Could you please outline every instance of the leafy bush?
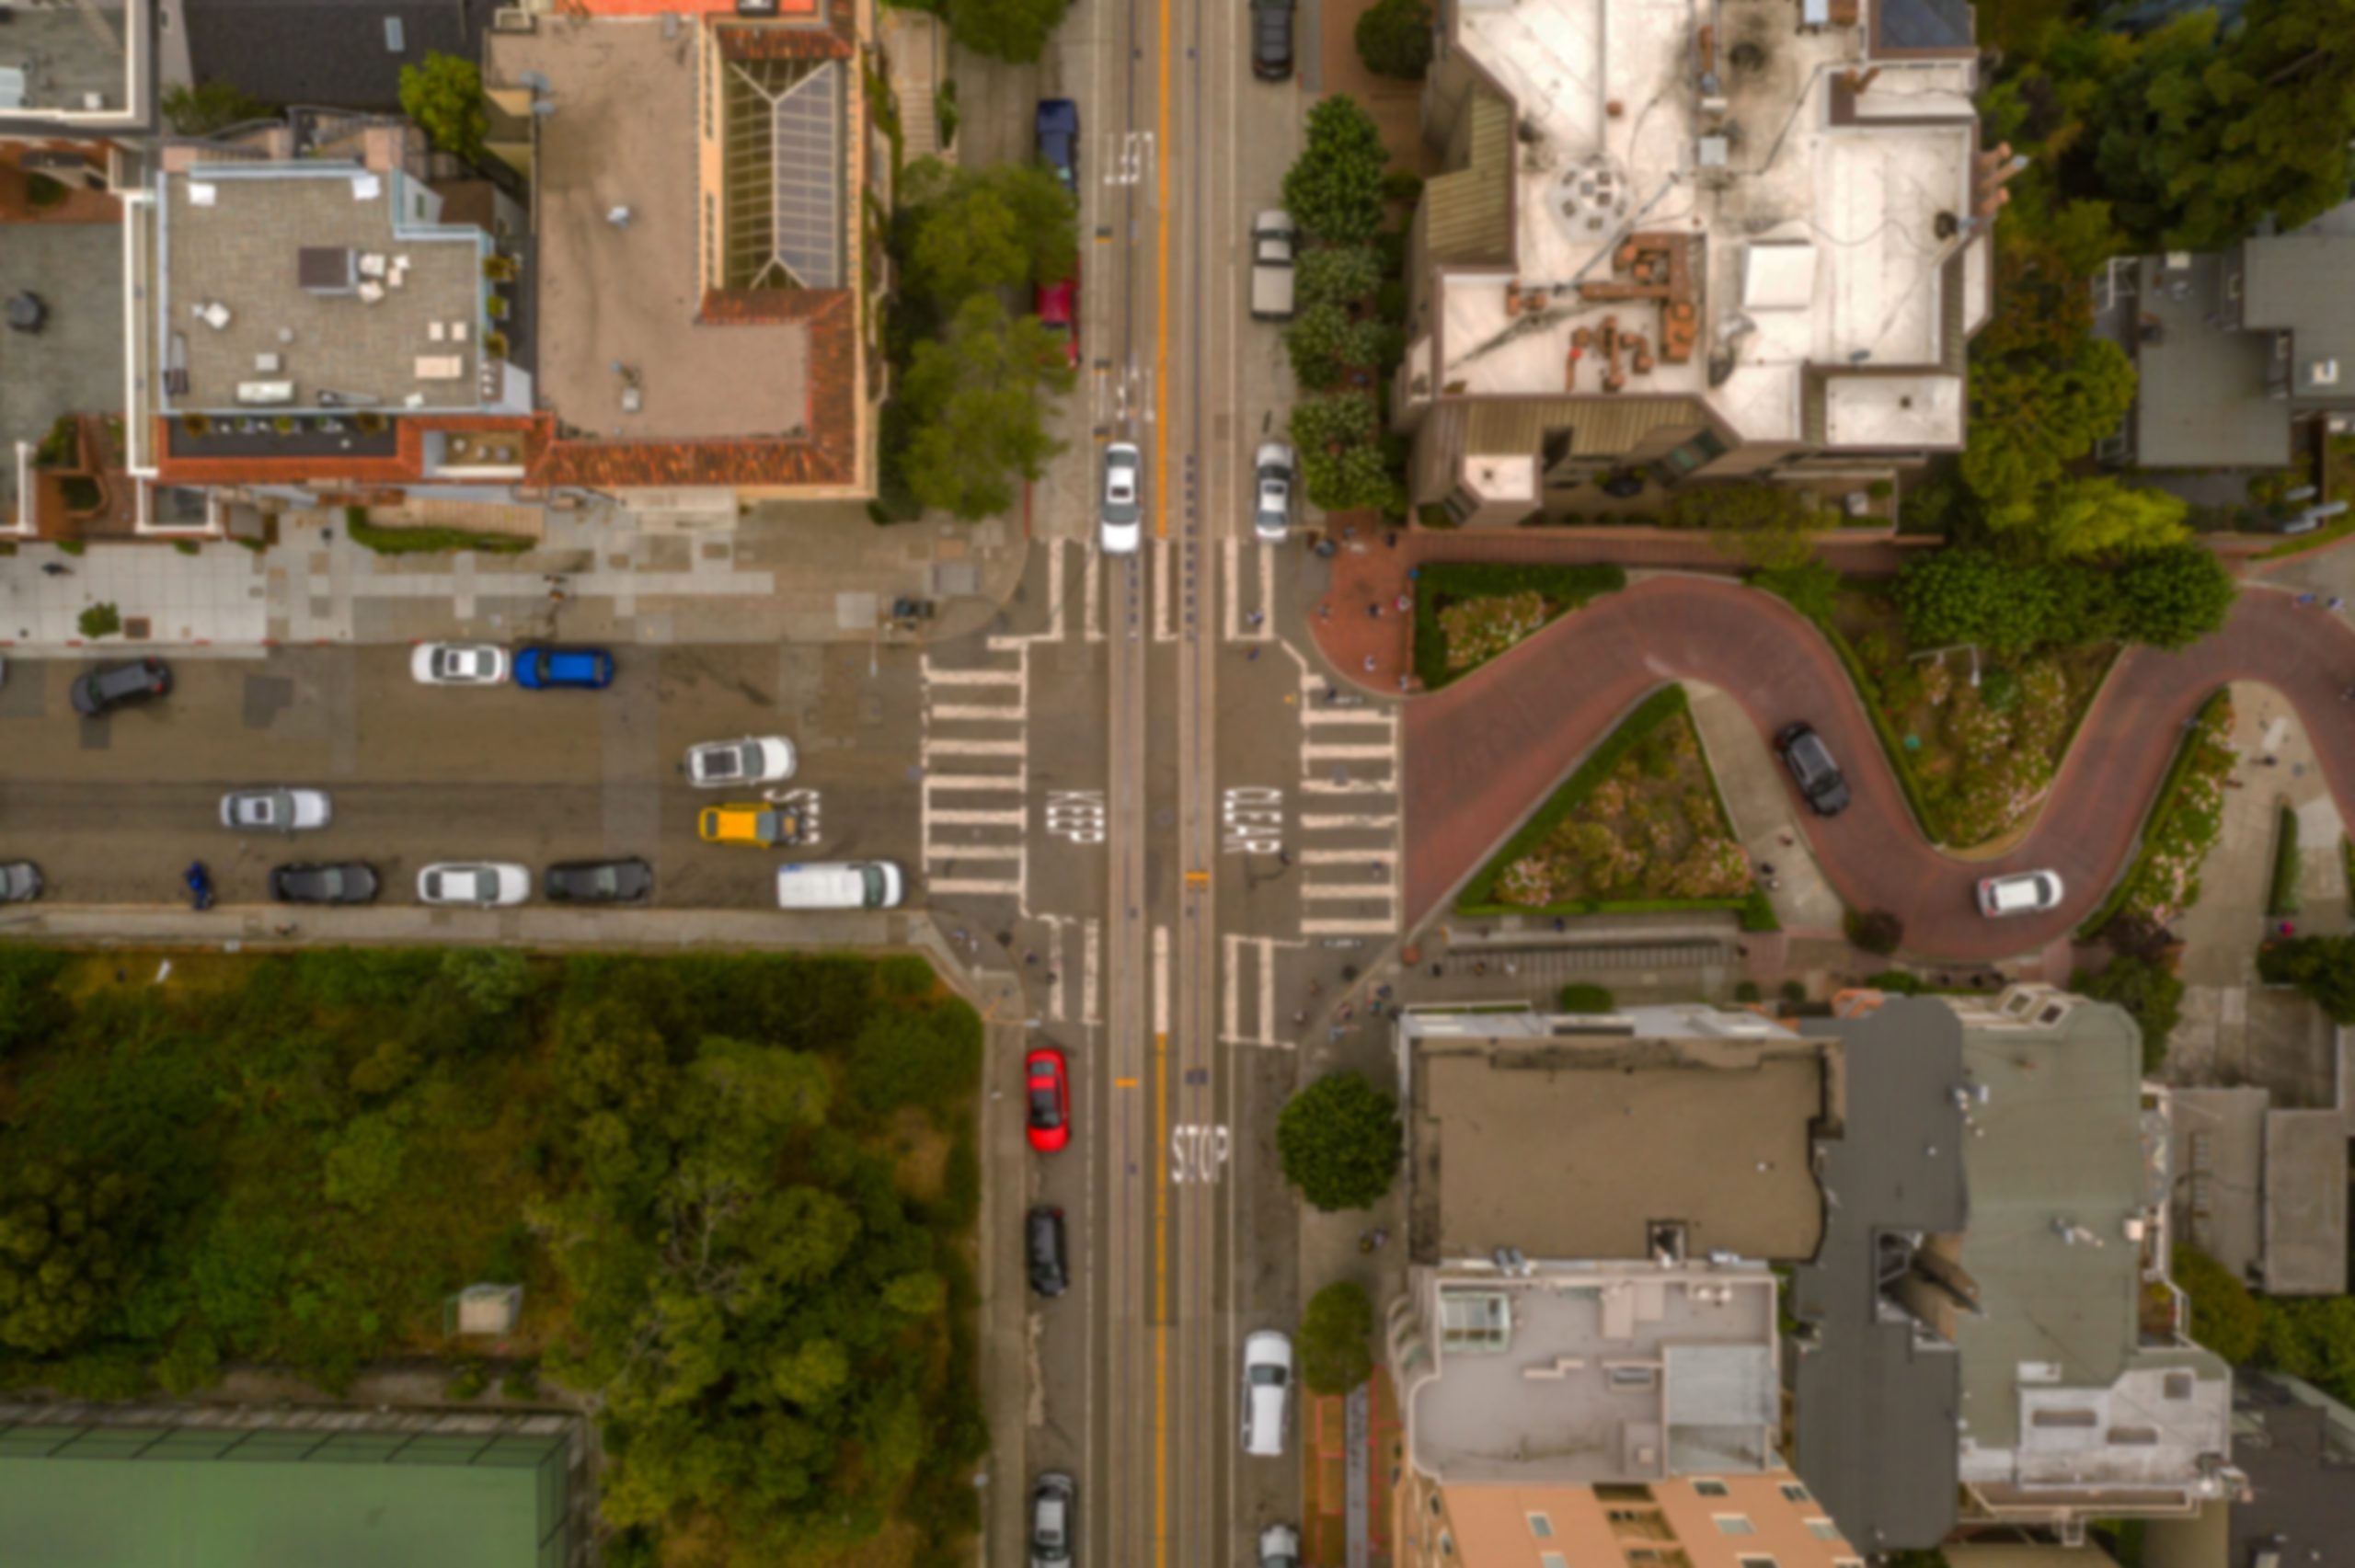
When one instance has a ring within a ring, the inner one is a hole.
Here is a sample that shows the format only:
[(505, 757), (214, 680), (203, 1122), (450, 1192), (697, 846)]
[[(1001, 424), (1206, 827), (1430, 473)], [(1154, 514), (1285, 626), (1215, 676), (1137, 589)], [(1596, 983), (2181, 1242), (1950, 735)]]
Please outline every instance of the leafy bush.
[(1425, 0), (1378, 0), (1359, 17), (1354, 32), (1355, 48), (1365, 68), (1376, 75), (1400, 80), (1419, 81), (1425, 76), (1432, 59), (1434, 45), (1432, 12)]
[(2269, 941), (2259, 948), (2257, 959), (2259, 977), (2268, 983), (2294, 985), (2311, 998), (2334, 1023), (2343, 1025), (2355, 1024), (2355, 936), (2307, 936)]
[(1283, 340), (1296, 379), (1302, 386), (1313, 391), (1326, 391), (1338, 383), (1352, 342), (1351, 323), (1343, 304), (1321, 302), (1304, 304), (1283, 332)]
[(1733, 989), (1734, 1001), (1742, 1003), (1753, 1003), (1763, 1000), (1760, 988), (1755, 981), (1745, 979), (1736, 983)]
[(1863, 951), (1885, 956), (1897, 951), (1902, 943), (1904, 929), (1903, 921), (1893, 912), (1883, 910), (1860, 911), (1850, 910), (1844, 912), (1844, 930), (1850, 944)]
[(980, 1070), (983, 1033), (979, 1015), (966, 1002), (951, 1001), (920, 1010), (900, 1009), (874, 1015), (851, 1047), (849, 1075), (853, 1094), (867, 1109), (879, 1114), (904, 1105), (921, 1105), (937, 1115), (946, 1115), (970, 1086)]
[(1313, 1207), (1327, 1212), (1370, 1207), (1388, 1191), (1403, 1151), (1403, 1132), (1395, 1097), (1353, 1070), (1328, 1073), (1295, 1095), (1285, 1104), (1279, 1120), (1277, 1141), (1285, 1177)]
[(0, 944), (0, 1061), (23, 1048), (45, 1042), (66, 1025), (72, 1015), (70, 1007), (55, 987), (67, 961), (63, 954), (44, 948), (6, 942)]
[(1384, 173), (1389, 159), (1373, 119), (1353, 98), (1338, 94), (1319, 100), (1308, 114), (1304, 149), (1284, 177), (1284, 206), (1304, 235), (1335, 245), (1362, 244), (1375, 237), (1384, 217)]
[(1908, 971), (1901, 969), (1890, 969), (1877, 972), (1866, 978), (1863, 983), (1866, 987), (1901, 995), (1919, 995), (1928, 988), (1921, 979)]
[(103, 602), (85, 608), (77, 616), (77, 627), (83, 638), (94, 640), (119, 633), (122, 627), (122, 621), (118, 606), (111, 602)]
[(1322, 303), (1348, 307), (1376, 292), (1383, 281), (1379, 254), (1369, 245), (1312, 246), (1297, 256), (1295, 267), (1295, 288), (1302, 313)]
[(2141, 1035), (2142, 1070), (2147, 1076), (2162, 1070), (2173, 1031), (2180, 1024), (2184, 983), (2172, 968), (2157, 957), (2120, 955), (2099, 971), (2075, 970), (2072, 976), (2069, 989), (2090, 999), (2116, 1003), (2131, 1014)]
[(1442, 688), (1477, 666), (1461, 663), (1451, 657), (1450, 635), (1444, 616), (1451, 606), (1476, 601), (1502, 600), (1534, 594), (1544, 603), (1545, 624), (1626, 585), (1625, 569), (1614, 565), (1550, 566), (1437, 562), (1423, 565), (1414, 581), (1414, 658), (1417, 678), (1428, 691)]
[(1374, 1321), (1372, 1304), (1363, 1288), (1346, 1279), (1323, 1287), (1312, 1298), (1304, 1315), (1300, 1335), (1301, 1378), (1310, 1392), (1325, 1395), (1345, 1395), (1370, 1379), (1373, 1366), (1372, 1345)]
[(2263, 1300), (2265, 1322), (2257, 1357), (2259, 1365), (2311, 1382), (2342, 1402), (2355, 1398), (2355, 1296), (2340, 1295), (2332, 1297)]
[(1791, 566), (1768, 568), (1751, 574), (1750, 584), (1782, 598), (1805, 617), (1821, 626), (1832, 622), (1842, 580), (1837, 570), (1822, 560), (1811, 558)]
[(2243, 1282), (2212, 1257), (2192, 1246), (2177, 1244), (2171, 1254), (2171, 1276), (2188, 1299), (2190, 1336), (2231, 1366), (2244, 1366), (2256, 1356), (2264, 1332), (2266, 1310)]
[(1615, 1011), (1615, 1002), (1613, 993), (1605, 987), (1589, 983), (1572, 983), (1563, 987), (1557, 1000), (1558, 1010), (1564, 1013), (1583, 1014), (1606, 1014)]
[(347, 509), (346, 534), (355, 543), (379, 555), (442, 554), (466, 551), (496, 555), (525, 554), (536, 546), (537, 541), (526, 535), (487, 532), (442, 526), (388, 527), (368, 521), (362, 508)]

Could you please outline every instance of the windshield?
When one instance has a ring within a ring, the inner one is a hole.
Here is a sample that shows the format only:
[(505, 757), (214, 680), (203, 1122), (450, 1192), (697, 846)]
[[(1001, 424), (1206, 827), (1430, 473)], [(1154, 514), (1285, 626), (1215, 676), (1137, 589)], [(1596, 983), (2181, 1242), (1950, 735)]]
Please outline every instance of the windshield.
[(886, 898), (886, 886), (883, 872), (879, 866), (868, 865), (861, 868), (861, 876), (866, 900), (870, 907), (880, 907)]
[(1255, 1386), (1281, 1388), (1285, 1381), (1285, 1372), (1281, 1367), (1265, 1364), (1256, 1364), (1248, 1369), (1248, 1381)]

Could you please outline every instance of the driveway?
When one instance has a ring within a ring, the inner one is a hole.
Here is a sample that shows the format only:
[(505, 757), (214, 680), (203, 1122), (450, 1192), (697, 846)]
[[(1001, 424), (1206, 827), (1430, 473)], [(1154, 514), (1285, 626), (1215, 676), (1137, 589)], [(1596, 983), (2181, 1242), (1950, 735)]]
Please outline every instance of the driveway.
[[(2186, 720), (2207, 692), (2230, 681), (2253, 680), (2275, 688), (2304, 717), (2326, 778), (2343, 812), (2355, 801), (2355, 738), (2338, 695), (2355, 675), (2355, 635), (2336, 616), (2266, 589), (2246, 590), (2223, 631), (2180, 655), (2137, 648), (2122, 657), (2085, 722), (2036, 828), (2015, 852), (1993, 861), (1964, 863), (1924, 842), (1834, 652), (1810, 624), (1772, 596), (1730, 583), (1664, 577), (1645, 581), (1569, 616), (1471, 677), (1406, 705), (1407, 901), (1410, 926), (1430, 916), (1572, 766), (1647, 692), (1671, 680), (1704, 680), (1731, 695), (1763, 736), (1802, 717), (1821, 732), (1849, 775), (1855, 804), (1839, 818), (1798, 818), (1833, 887), (1852, 908), (1892, 910), (1905, 921), (1908, 951), (1954, 960), (1988, 960), (2043, 948), (2085, 917), (2119, 872)], [(1994, 923), (1976, 913), (1972, 885), (1992, 872), (2057, 869), (2070, 891), (2061, 910)]]

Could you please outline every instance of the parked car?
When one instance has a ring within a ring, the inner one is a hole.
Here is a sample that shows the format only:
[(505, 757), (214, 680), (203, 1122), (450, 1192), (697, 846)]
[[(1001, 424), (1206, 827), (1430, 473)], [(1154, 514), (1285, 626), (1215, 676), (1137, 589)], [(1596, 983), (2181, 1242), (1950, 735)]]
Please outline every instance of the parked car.
[(707, 842), (765, 848), (798, 841), (800, 836), (798, 814), (774, 805), (760, 803), (732, 803), (702, 808), (697, 817), (698, 837)]
[(274, 868), (268, 878), (270, 896), (276, 901), (316, 904), (365, 904), (374, 901), (380, 887), (374, 868), (362, 862), (327, 864), (291, 864)]
[(1250, 0), (1253, 74), (1262, 81), (1288, 81), (1293, 71), (1293, 0)]
[(1062, 1472), (1046, 1472), (1035, 1481), (1031, 1491), (1029, 1554), (1031, 1568), (1063, 1568), (1073, 1561), (1073, 1540), (1075, 1534), (1075, 1484), (1070, 1476)]
[(1257, 1331), (1246, 1337), (1244, 1347), (1243, 1443), (1246, 1452), (1257, 1457), (1281, 1457), (1284, 1450), (1287, 1401), (1292, 1364), (1292, 1345), (1287, 1335), (1276, 1331)]
[(1840, 814), (1850, 803), (1850, 794), (1844, 776), (1821, 737), (1808, 724), (1801, 722), (1788, 725), (1775, 737), (1775, 748), (1783, 760), (1803, 798), (1816, 814), (1829, 818)]
[(1057, 98), (1040, 100), (1037, 105), (1035, 121), (1037, 157), (1052, 168), (1075, 201), (1078, 196), (1078, 159), (1080, 122), (1077, 108), (1073, 100)]
[(1283, 210), (1266, 210), (1255, 216), (1251, 228), (1252, 267), (1249, 315), (1254, 321), (1288, 322), (1294, 315), (1294, 258), (1297, 230), (1289, 216)]
[(144, 658), (128, 662), (90, 670), (76, 678), (70, 688), (70, 698), (75, 710), (86, 716), (96, 716), (118, 706), (160, 699), (172, 690), (172, 674), (164, 661), (154, 658)]
[(505, 682), (511, 670), (508, 651), (495, 645), (431, 642), (419, 645), (412, 652), (411, 672), (416, 682), (428, 685), (486, 686)]
[(0, 863), (0, 903), (28, 902), (39, 898), (44, 887), (43, 880), (36, 864), (29, 861)]
[(1078, 280), (1075, 274), (1072, 279), (1037, 285), (1034, 290), (1034, 313), (1040, 324), (1063, 340), (1066, 363), (1075, 370), (1082, 361), (1078, 333)]
[(224, 795), (220, 805), (223, 825), (233, 830), (287, 832), (326, 828), (331, 819), (329, 798), (324, 792), (313, 789), (276, 787), (238, 790)]
[(440, 863), (425, 867), (417, 877), (419, 900), (429, 905), (486, 907), (521, 905), (529, 896), (533, 881), (526, 867), (513, 863)]
[(1066, 1147), (1070, 1138), (1070, 1110), (1067, 1063), (1063, 1051), (1051, 1047), (1032, 1047), (1026, 1059), (1027, 1124), (1029, 1145), (1039, 1152), (1055, 1152)]
[(889, 861), (852, 863), (823, 863), (783, 865), (776, 874), (779, 909), (789, 910), (895, 908), (901, 903), (905, 887), (900, 866)]
[(1289, 1525), (1274, 1524), (1264, 1528), (1258, 1540), (1258, 1568), (1300, 1568), (1300, 1539), (1298, 1531)]
[(580, 903), (619, 903), (642, 901), (649, 896), (653, 883), (650, 868), (641, 858), (565, 862), (548, 866), (543, 876), (543, 895), (551, 901)]
[(1254, 524), (1259, 540), (1279, 544), (1288, 537), (1292, 512), (1292, 501), (1297, 468), (1294, 450), (1285, 443), (1270, 441), (1260, 444), (1255, 458), (1256, 475)]
[(610, 651), (593, 647), (543, 647), (520, 649), (513, 659), (515, 683), (529, 690), (576, 689), (601, 690), (610, 685), (615, 672), (615, 660)]
[(1134, 554), (1140, 546), (1142, 534), (1141, 475), (1142, 455), (1140, 449), (1132, 443), (1116, 442), (1106, 447), (1103, 472), (1101, 529), (1101, 549), (1108, 555)]
[(1030, 1207), (1026, 1218), (1026, 1242), (1028, 1279), (1034, 1293), (1051, 1299), (1064, 1294), (1068, 1282), (1063, 1215), (1060, 1208), (1042, 1205)]
[(1978, 898), (1982, 913), (1991, 918), (2045, 912), (2058, 907), (2064, 895), (2063, 882), (2056, 871), (2041, 870), (1982, 878), (1978, 884)]
[(685, 765), (691, 784), (699, 789), (756, 784), (782, 781), (793, 775), (798, 759), (793, 743), (780, 736), (697, 744), (687, 750)]

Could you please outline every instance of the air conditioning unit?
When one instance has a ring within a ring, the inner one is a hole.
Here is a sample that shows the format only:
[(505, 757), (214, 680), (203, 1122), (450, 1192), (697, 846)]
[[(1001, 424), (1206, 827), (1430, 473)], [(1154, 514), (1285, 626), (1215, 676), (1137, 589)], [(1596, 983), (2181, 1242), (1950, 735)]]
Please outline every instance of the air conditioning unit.
[(536, 16), (530, 10), (515, 6), (505, 6), (495, 11), (492, 19), (492, 29), (495, 32), (526, 34), (534, 32), (536, 29)]

